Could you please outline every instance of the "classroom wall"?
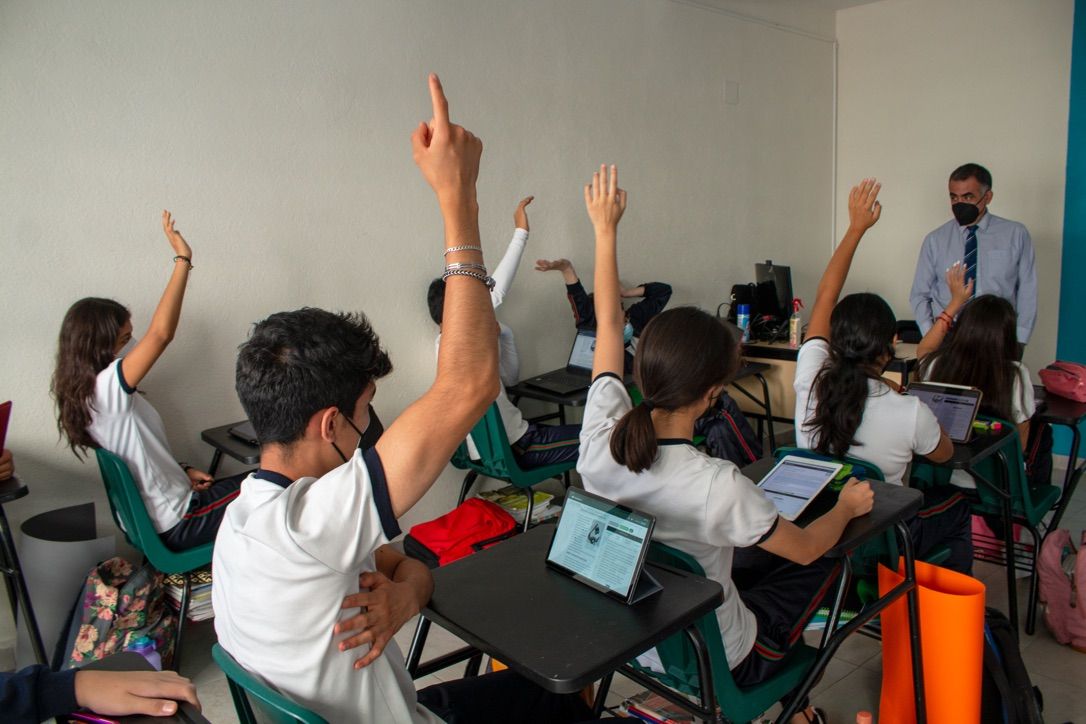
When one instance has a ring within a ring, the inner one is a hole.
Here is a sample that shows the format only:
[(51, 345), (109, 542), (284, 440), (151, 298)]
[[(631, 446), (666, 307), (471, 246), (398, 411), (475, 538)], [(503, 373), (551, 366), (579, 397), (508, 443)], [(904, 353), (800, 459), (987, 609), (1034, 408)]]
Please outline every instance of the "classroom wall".
[(838, 11), (839, 91), (837, 222), (839, 236), (847, 227), (847, 195), (851, 185), (864, 176), (876, 176), (884, 183), (882, 220), (866, 238), (854, 264), (849, 290), (879, 290), (902, 318), (914, 317), (907, 300), (922, 240), (927, 233), (950, 218), (946, 177), (959, 164), (976, 160), (993, 173), (992, 213), (1025, 223), (1036, 249), (1040, 314), (1024, 360), (1034, 372), (1053, 358), (1056, 351), (1063, 229), (1069, 79), (1073, 0), (887, 0)]
[[(810, 295), (826, 257), (831, 231), (832, 43), (687, 3), (649, 0), (331, 2), (37, 2), (18, 0), (0, 4), (0, 242), (3, 382), (0, 397), (15, 400), (9, 445), (33, 494), (8, 510), (17, 520), (37, 510), (94, 499), (109, 521), (94, 460), (81, 464), (58, 441), (48, 388), (59, 322), (70, 303), (86, 295), (115, 296), (132, 308), (137, 336), (143, 332), (173, 264), (158, 218), (169, 207), (194, 250), (194, 267), (177, 338), (142, 386), (164, 418), (176, 456), (205, 465), (211, 456), (198, 431), (243, 417), (232, 386), (235, 352), (253, 322), (275, 311), (307, 305), (366, 311), (392, 356), (396, 371), (380, 384), (374, 405), (386, 423), (427, 387), (434, 372), (433, 333), (424, 305), (425, 285), (441, 269), (441, 221), (433, 198), (411, 161), (408, 134), (429, 112), (425, 73), (439, 71), (451, 100), (451, 116), (481, 136), (485, 144), (479, 196), (487, 257), (495, 264), (512, 232), (511, 214), (518, 198), (532, 193), (531, 240), (515, 288), (498, 315), (516, 330), (525, 375), (562, 364), (573, 331), (560, 277), (531, 271), (534, 258), (568, 256), (590, 277), (592, 244), (580, 189), (598, 162), (616, 162), (631, 202), (620, 231), (621, 272), (627, 281), (664, 280), (675, 285), (674, 302), (716, 307), (733, 283), (751, 279), (753, 262), (769, 257), (793, 263), (798, 294)], [(405, 523), (445, 512), (455, 498), (460, 476), (449, 471)], [(736, 105), (724, 104), (724, 80), (739, 84)]]

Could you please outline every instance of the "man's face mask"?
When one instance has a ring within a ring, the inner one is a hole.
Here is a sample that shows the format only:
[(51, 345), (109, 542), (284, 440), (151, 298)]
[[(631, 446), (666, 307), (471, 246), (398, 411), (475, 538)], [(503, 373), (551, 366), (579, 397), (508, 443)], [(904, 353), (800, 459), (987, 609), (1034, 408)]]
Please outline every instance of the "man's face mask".
[(966, 226), (970, 225), (976, 221), (980, 214), (980, 210), (978, 206), (974, 204), (966, 202), (957, 202), (952, 205), (952, 212), (958, 224), (962, 226)]

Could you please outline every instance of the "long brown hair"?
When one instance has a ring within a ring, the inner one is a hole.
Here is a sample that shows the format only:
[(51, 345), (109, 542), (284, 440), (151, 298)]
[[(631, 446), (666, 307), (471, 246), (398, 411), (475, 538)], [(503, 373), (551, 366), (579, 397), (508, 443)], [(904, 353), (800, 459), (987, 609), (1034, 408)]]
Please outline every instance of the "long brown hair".
[(671, 411), (687, 406), (701, 398), (714, 386), (723, 385), (733, 376), (739, 365), (739, 341), (733, 327), (726, 322), (694, 307), (677, 307), (661, 313), (652, 319), (641, 334), (634, 361), (635, 381), (646, 401), (636, 406), (617, 422), (610, 439), (610, 451), (616, 461), (636, 473), (651, 467), (659, 448), (651, 416), (651, 409)]
[[(1018, 342), (1017, 337), (1017, 314), (1009, 301), (995, 295), (987, 294), (976, 297), (964, 306), (957, 321), (941, 347), (923, 360), (920, 369), (921, 377), (930, 377), (935, 381), (976, 387), (982, 391), (982, 411), (1012, 422), (1014, 380), (1017, 373)], [(1032, 394), (1031, 390), (1022, 394)]]
[(62, 322), (54, 371), (51, 384), (51, 392), (57, 406), (58, 430), (67, 438), (69, 446), (79, 459), (85, 449), (99, 447), (87, 430), (92, 421), (91, 413), (97, 375), (113, 361), (120, 330), (130, 318), (129, 310), (114, 300), (90, 297), (79, 300), (69, 308)]

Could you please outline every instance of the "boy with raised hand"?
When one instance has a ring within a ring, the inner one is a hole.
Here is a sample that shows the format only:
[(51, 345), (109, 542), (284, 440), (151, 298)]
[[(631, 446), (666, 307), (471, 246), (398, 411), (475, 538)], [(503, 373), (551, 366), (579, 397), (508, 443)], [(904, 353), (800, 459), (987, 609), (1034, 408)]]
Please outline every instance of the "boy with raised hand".
[[(473, 691), (496, 683), (490, 676), (468, 681), (449, 691), (430, 692), (431, 709), (420, 704), (392, 635), (428, 601), (434, 584), (427, 568), (386, 545), (400, 531), (396, 520), (425, 494), (498, 391), (496, 324), (488, 293), (489, 280), (479, 245), (478, 210), (475, 187), (482, 144), (472, 133), (448, 121), (448, 105), (437, 76), (430, 75), (433, 120), (418, 125), (411, 137), (415, 161), (437, 196), (445, 224), (446, 293), (443, 340), (435, 383), (390, 425), (372, 450), (358, 450), (358, 443), (369, 423), (369, 407), (378, 381), (392, 368), (365, 316), (304, 309), (276, 314), (257, 324), (238, 355), (236, 381), (238, 395), (262, 443), (261, 468), (245, 479), (240, 496), (229, 507), (215, 543), (213, 601), (218, 642), (243, 666), (328, 721), (427, 722), (458, 712), (461, 699), (489, 700)], [(347, 650), (362, 643), (361, 657)]]

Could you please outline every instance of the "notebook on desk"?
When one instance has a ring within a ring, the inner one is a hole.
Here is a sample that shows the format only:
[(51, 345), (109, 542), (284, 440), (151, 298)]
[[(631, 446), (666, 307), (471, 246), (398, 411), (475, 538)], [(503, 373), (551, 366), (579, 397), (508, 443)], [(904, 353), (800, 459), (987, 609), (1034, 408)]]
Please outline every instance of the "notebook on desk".
[(914, 382), (907, 390), (907, 394), (920, 398), (934, 413), (940, 425), (954, 443), (965, 443), (970, 440), (972, 433), (972, 426), (980, 406), (982, 397), (981, 391), (974, 387), (928, 382)]
[(547, 565), (599, 591), (628, 604), (635, 603), (661, 590), (661, 585), (643, 568), (655, 523), (653, 516), (588, 493), (577, 488), (569, 488), (562, 507), (562, 512), (546, 560)]
[(594, 330), (578, 330), (565, 367), (525, 380), (526, 385), (560, 395), (564, 395), (586, 389), (590, 386), (596, 338)]

